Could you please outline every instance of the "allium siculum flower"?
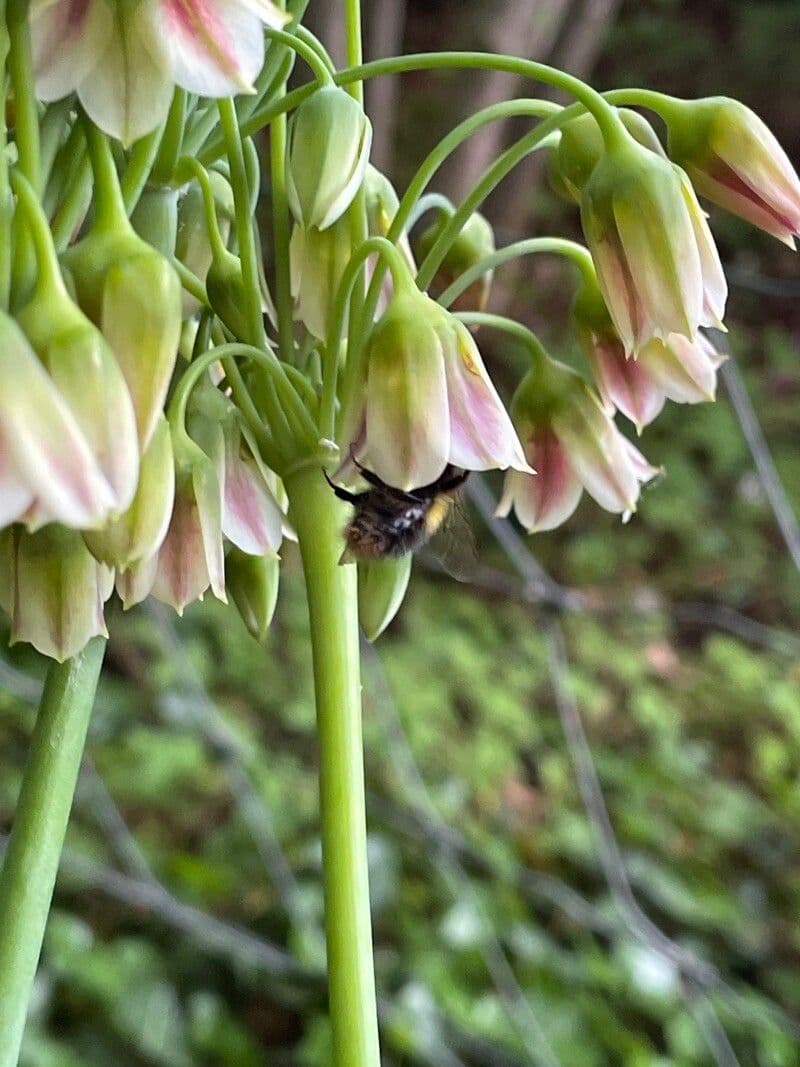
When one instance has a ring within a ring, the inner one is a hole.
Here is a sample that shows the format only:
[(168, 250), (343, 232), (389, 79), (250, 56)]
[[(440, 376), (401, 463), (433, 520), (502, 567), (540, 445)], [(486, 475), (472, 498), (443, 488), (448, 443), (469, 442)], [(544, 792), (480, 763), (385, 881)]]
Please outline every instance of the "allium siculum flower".
[(31, 7), (31, 30), (37, 93), (42, 101), (54, 101), (76, 91), (83, 107), (97, 126), (128, 144), (152, 130), (166, 117), (175, 85), (202, 96), (223, 97), (250, 91), (264, 60), (263, 24), (279, 28), (291, 18), (268, 0), (120, 0), (33, 0)]
[(80, 529), (96, 526), (102, 522), (116, 503), (115, 494), (74, 413), (17, 324), (9, 316), (0, 315), (0, 410), (0, 526), (19, 519), (34, 527), (55, 521)]
[(368, 369), (362, 431), (352, 449), (356, 458), (388, 484), (406, 491), (436, 481), (448, 463), (465, 470), (529, 469), (513, 425), (489, 377), (472, 336), (466, 326), (410, 284), (396, 291), (385, 313), (375, 326), (368, 342)]
[(744, 104), (730, 98), (717, 97), (693, 101), (667, 100), (662, 115), (667, 124), (670, 156), (685, 169), (700, 194), (772, 235), (794, 249), (794, 236), (800, 233), (800, 179), (781, 146), (766, 125)]
[(628, 354), (636, 351), (653, 338), (667, 339), (673, 332), (694, 339), (700, 325), (720, 327), (727, 297), (727, 286), (714, 241), (688, 178), (679, 167), (629, 139), (611, 147), (596, 165), (582, 192), (581, 207), (582, 226), (597, 270), (600, 287), (612, 319)]
[(18, 527), (5, 533), (0, 540), (0, 568), (7, 576), (0, 583), (0, 604), (12, 618), (11, 642), (29, 642), (43, 654), (61, 662), (75, 655), (95, 636), (107, 636), (103, 607), (113, 588), (113, 571), (97, 562), (86, 547), (80, 533), (56, 524), (51, 524), (35, 533), (30, 533)]
[(670, 334), (665, 340), (653, 339), (632, 356), (627, 353), (613, 325), (597, 288), (585, 284), (576, 301), (574, 315), (581, 343), (601, 397), (610, 415), (619, 410), (635, 424), (638, 434), (655, 419), (668, 399), (680, 403), (696, 404), (715, 400), (718, 371), (725, 359), (701, 332), (693, 340), (678, 334)]
[(554, 529), (567, 520), (575, 510), (584, 489), (605, 509), (626, 519), (636, 510), (641, 484), (648, 481), (658, 473), (619, 431), (597, 397), (576, 372), (540, 353), (533, 368), (520, 384), (512, 403), (512, 416), (525, 448), (526, 457), (536, 474), (527, 474), (514, 470), (507, 472), (503, 495), (497, 510), (498, 515), (507, 516), (513, 508), (522, 526), (531, 533)]

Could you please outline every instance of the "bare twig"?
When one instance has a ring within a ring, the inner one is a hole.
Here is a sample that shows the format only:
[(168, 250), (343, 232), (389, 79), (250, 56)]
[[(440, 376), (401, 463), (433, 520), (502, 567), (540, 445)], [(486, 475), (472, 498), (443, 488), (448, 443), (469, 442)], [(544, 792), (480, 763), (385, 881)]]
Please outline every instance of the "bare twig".
[(800, 526), (774, 463), (756, 413), (737, 365), (732, 356), (726, 336), (715, 331), (714, 340), (716, 346), (730, 356), (721, 369), (721, 375), (755, 464), (758, 476), (771, 507), (788, 552), (796, 568), (800, 571)]

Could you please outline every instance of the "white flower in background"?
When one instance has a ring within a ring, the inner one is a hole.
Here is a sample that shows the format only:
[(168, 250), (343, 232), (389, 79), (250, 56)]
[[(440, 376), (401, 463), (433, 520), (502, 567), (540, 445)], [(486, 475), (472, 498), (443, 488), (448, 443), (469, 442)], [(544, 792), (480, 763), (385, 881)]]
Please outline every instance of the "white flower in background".
[(265, 47), (262, 23), (278, 29), (291, 19), (269, 0), (114, 0), (33, 0), (31, 7), (31, 32), (37, 92), (42, 101), (58, 100), (75, 90), (90, 118), (105, 131), (128, 144), (152, 130), (166, 117), (175, 85), (202, 96), (221, 97), (252, 91), (252, 84), (263, 64)]

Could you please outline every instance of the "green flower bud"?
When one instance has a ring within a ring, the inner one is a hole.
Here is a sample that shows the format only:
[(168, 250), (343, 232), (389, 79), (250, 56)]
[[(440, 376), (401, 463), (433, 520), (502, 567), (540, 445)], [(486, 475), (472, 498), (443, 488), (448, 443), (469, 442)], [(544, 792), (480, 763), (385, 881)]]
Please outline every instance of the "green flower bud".
[(300, 105), (293, 117), (290, 124), (287, 175), (287, 191), (290, 207), (298, 223), (307, 229), (311, 226), (324, 231), (344, 214), (354, 199), (363, 181), (372, 141), (372, 127), (358, 102), (343, 89), (330, 85), (317, 90)]
[(101, 530), (86, 532), (84, 538), (92, 554), (100, 561), (123, 570), (140, 560), (154, 555), (164, 540), (173, 508), (175, 481), (173, 455), (169, 425), (165, 417), (161, 415), (146, 451), (142, 456), (139, 481), (132, 504), (124, 514), (109, 523)]
[(250, 555), (232, 546), (226, 557), (226, 588), (250, 634), (259, 642), (264, 642), (275, 611), (279, 587), (279, 557), (275, 554), (261, 557)]
[[(562, 130), (559, 142), (549, 153), (549, 172), (551, 182), (556, 192), (575, 202), (580, 202), (581, 193), (593, 170), (605, 153), (605, 145), (601, 131), (594, 117), (587, 113), (567, 123)], [(638, 143), (659, 155), (664, 157), (664, 150), (654, 130), (643, 116), (632, 110), (620, 109), (618, 113), (629, 132)]]
[[(432, 282), (431, 289), (433, 294), (441, 293), (462, 274), (495, 251), (494, 230), (484, 216), (476, 212), (468, 220), (446, 254)], [(478, 279), (453, 302), (452, 310), (482, 310), (488, 301), (493, 272), (488, 271)], [(421, 234), (416, 244), (416, 252), (419, 259), (424, 259), (449, 221), (449, 215), (442, 210), (437, 220)]]
[(131, 222), (136, 233), (165, 256), (172, 256), (175, 252), (178, 221), (178, 204), (179, 190), (169, 186), (148, 186), (143, 192), (131, 216)]
[(237, 338), (248, 338), (250, 331), (246, 310), (248, 302), (240, 260), (234, 255), (226, 250), (216, 250), (206, 278), (206, 290), (210, 305), (214, 311)]
[(411, 573), (412, 555), (408, 554), (397, 559), (389, 559), (358, 563), (358, 591), (359, 619), (364, 633), (368, 641), (373, 642), (381, 635), (396, 615), (404, 599)]
[(295, 304), (295, 318), (302, 321), (311, 334), (321, 339), (326, 337), (333, 303), (343, 275), (352, 253), (352, 234), (348, 219), (343, 218), (324, 230), (312, 227), (307, 229), (298, 224), (294, 228), (290, 244), (291, 289)]

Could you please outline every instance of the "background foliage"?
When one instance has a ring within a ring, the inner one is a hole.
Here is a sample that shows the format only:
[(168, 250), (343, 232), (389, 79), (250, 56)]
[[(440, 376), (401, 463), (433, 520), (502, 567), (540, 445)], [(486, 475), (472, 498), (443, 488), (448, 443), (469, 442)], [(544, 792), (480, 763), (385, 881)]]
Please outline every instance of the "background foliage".
[[(401, 617), (375, 650), (364, 654), (373, 905), (387, 1064), (506, 1065), (549, 1063), (654, 1067), (731, 1063), (786, 1067), (800, 1062), (800, 867), (800, 635), (800, 579), (784, 546), (725, 390), (715, 407), (670, 407), (644, 436), (643, 448), (667, 473), (626, 528), (586, 501), (566, 528), (528, 543), (560, 585), (582, 591), (564, 620), (574, 690), (633, 892), (673, 948), (637, 919), (619, 879), (613, 887), (585, 808), (552, 683), (552, 611), (524, 593), (501, 549), (475, 516), (481, 561), (476, 586), (458, 585), (419, 565)], [(192, 609), (177, 624), (155, 606), (112, 618), (110, 650), (24, 1051), (25, 1067), (255, 1067), (262, 1064), (325, 1067), (327, 1046), (313, 710), (302, 588), (297, 560), (292, 558), (266, 651), (253, 643), (233, 613), (213, 601)], [(797, 161), (800, 147), (796, 3), (622, 3), (595, 76), (601, 86), (639, 82), (685, 94), (729, 92), (761, 111)], [(793, 506), (800, 509), (800, 373), (797, 356), (799, 269), (789, 253), (728, 220), (713, 219), (734, 281), (769, 285), (767, 295), (735, 287), (731, 303), (732, 346)], [(43, 665), (23, 647), (8, 653), (0, 680), (0, 824), (9, 827)], [(502, 297), (570, 359), (576, 357), (566, 324), (551, 309), (568, 306), (567, 277), (541, 264), (507, 287)], [(398, 118), (399, 144), (414, 161), (459, 105), (458, 83), (410, 79)], [(434, 23), (421, 3), (407, 10), (405, 49), (471, 43), (485, 31), (483, 5), (450, 2)], [(535, 228), (553, 227), (555, 204), (539, 182), (523, 202)], [(500, 378), (516, 354), (494, 351)], [(709, 995), (703, 988), (703, 961), (714, 968)]]

